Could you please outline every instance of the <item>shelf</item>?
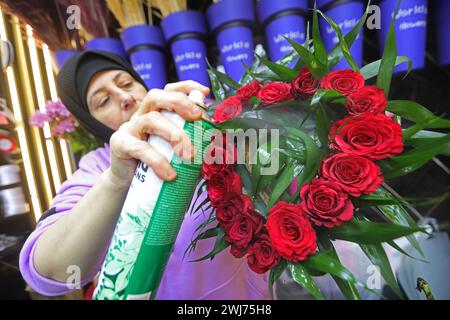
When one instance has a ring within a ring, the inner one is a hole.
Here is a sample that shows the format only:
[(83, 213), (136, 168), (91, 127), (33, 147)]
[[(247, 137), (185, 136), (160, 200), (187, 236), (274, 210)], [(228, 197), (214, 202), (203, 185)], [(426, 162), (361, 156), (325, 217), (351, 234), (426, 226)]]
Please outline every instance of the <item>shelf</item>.
[(23, 213), (17, 214), (10, 216), (4, 217), (0, 216), (0, 223), (2, 223), (8, 221), (9, 221), (26, 216), (26, 215), (30, 214), (30, 211), (26, 212)]
[(2, 251), (0, 251), (0, 260), (4, 260), (20, 252), (21, 249), (24, 243), (24, 240), (20, 240), (19, 242), (8, 248)]

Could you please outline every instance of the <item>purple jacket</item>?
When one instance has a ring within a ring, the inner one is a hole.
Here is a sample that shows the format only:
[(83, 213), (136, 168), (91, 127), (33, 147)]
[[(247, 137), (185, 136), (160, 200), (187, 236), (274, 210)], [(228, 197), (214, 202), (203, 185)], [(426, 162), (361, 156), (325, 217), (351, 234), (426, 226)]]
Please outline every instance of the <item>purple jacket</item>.
[[(183, 255), (192, 238), (194, 231), (204, 220), (195, 215), (186, 214), (171, 255), (157, 295), (157, 299), (185, 299), (189, 300), (202, 299), (209, 299), (213, 300), (230, 299), (257, 300), (270, 299), (267, 280), (269, 274), (259, 275), (251, 271), (248, 266), (245, 258), (236, 259), (226, 250), (217, 255), (214, 259), (198, 262), (189, 262), (210, 252), (214, 243), (214, 239), (201, 240), (194, 251), (183, 260)], [(26, 241), (20, 255), (20, 270), (24, 279), (33, 290), (45, 296), (55, 296), (67, 294), (75, 289), (69, 289), (66, 283), (58, 282), (40, 275), (35, 269), (33, 259), (35, 247), (41, 235), (64, 214), (68, 213), (98, 180), (100, 176), (110, 165), (110, 156), (109, 145), (105, 144), (105, 146), (89, 153), (80, 160), (79, 169), (73, 174), (72, 178), (63, 183), (61, 188), (51, 204), (51, 210), (47, 211), (47, 216), (38, 223), (35, 230)], [(90, 276), (80, 282), (80, 286), (83, 286), (92, 280), (100, 270), (108, 248), (105, 248), (103, 257), (99, 257), (97, 268)], [(197, 199), (193, 199), (193, 203), (204, 200), (207, 194), (203, 193)], [(205, 213), (204, 218), (208, 217)]]

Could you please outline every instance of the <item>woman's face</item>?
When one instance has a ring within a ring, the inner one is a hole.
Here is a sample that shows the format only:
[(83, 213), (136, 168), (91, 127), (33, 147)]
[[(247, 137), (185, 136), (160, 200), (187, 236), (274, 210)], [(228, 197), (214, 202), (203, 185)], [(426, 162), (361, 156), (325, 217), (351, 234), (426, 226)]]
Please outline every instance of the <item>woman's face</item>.
[(87, 102), (90, 113), (93, 117), (114, 130), (117, 130), (121, 125), (129, 120), (136, 110), (137, 107), (144, 98), (147, 92), (146, 88), (132, 77), (128, 72), (121, 70), (105, 70), (94, 75), (89, 84), (87, 92)]

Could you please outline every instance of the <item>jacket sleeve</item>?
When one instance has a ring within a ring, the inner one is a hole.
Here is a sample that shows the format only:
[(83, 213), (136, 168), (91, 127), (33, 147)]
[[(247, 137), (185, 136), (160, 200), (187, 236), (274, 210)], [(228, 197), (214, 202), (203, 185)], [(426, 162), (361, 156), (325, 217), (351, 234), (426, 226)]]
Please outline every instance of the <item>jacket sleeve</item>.
[(30, 235), (26, 241), (21, 251), (19, 261), (20, 271), (24, 279), (31, 288), (38, 293), (47, 296), (57, 296), (67, 294), (83, 286), (92, 280), (100, 268), (104, 259), (99, 259), (99, 264), (94, 273), (78, 282), (72, 282), (68, 283), (55, 281), (38, 273), (34, 265), (34, 253), (38, 242), (41, 236), (55, 223), (63, 216), (72, 210), (72, 209), (99, 179), (101, 175), (109, 166), (109, 149), (101, 148), (89, 153), (80, 160), (79, 169), (75, 172), (71, 178), (63, 183), (60, 190), (53, 200), (49, 209), (43, 213), (35, 229)]

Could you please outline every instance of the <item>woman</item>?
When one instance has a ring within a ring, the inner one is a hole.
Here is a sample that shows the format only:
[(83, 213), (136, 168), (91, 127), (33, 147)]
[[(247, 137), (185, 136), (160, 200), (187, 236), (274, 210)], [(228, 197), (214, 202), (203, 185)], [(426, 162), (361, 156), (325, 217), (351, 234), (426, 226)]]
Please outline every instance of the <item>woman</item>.
[[(168, 181), (176, 179), (176, 173), (165, 158), (146, 142), (147, 135), (158, 135), (174, 144), (180, 145), (176, 152), (184, 158), (189, 159), (193, 156), (193, 147), (186, 133), (160, 114), (159, 110), (175, 111), (187, 120), (198, 120), (201, 116), (201, 111), (186, 95), (195, 88), (208, 95), (210, 89), (192, 81), (169, 84), (163, 90), (153, 89), (148, 92), (143, 81), (127, 62), (118, 56), (100, 51), (88, 51), (76, 55), (66, 62), (58, 76), (58, 89), (61, 100), (85, 127), (105, 142), (104, 146), (84, 156), (72, 178), (65, 182), (54, 199), (49, 210), (43, 214), (35, 230), (26, 241), (20, 256), (20, 268), (24, 278), (31, 288), (43, 295), (49, 296), (64, 295), (92, 281), (99, 271), (102, 264), (137, 164), (137, 159), (149, 165), (159, 177)], [(188, 262), (207, 254), (212, 248), (213, 242), (206, 240), (200, 242), (193, 254), (183, 260), (183, 255), (192, 238), (195, 229), (202, 221), (190, 215), (186, 215), (165, 272), (156, 299), (268, 299), (267, 274), (262, 276), (252, 272), (244, 259), (236, 259), (226, 250), (213, 259), (200, 262)], [(74, 270), (81, 270), (80, 281), (74, 281)], [(201, 201), (204, 195), (195, 200)]]

